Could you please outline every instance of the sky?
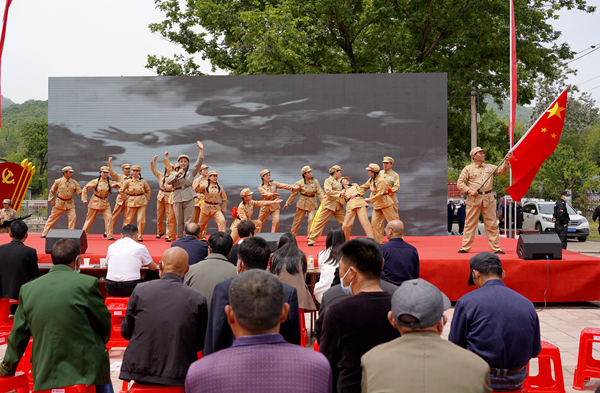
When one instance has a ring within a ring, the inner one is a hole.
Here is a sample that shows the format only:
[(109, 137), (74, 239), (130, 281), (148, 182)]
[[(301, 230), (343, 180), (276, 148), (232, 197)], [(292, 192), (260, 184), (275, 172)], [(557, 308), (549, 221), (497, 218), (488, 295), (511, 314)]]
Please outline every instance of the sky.
[[(9, 14), (4, 52), (2, 57), (1, 94), (17, 103), (21, 103), (30, 99), (43, 100), (48, 99), (48, 77), (75, 76), (151, 76), (156, 74), (145, 68), (148, 53), (170, 57), (176, 54), (186, 54), (178, 46), (149, 31), (148, 24), (163, 21), (164, 15), (154, 8), (154, 0), (104, 0), (100, 1), (78, 0), (13, 0)], [(559, 20), (553, 22), (555, 28), (564, 32), (558, 43), (567, 42), (578, 52), (600, 43), (599, 10), (592, 16), (576, 10), (563, 11)], [(600, 49), (569, 64), (579, 73), (569, 78), (570, 83), (579, 84), (582, 91), (589, 90), (600, 107), (600, 68), (596, 67), (600, 60)], [(204, 73), (212, 73), (210, 63), (199, 59)], [(218, 71), (214, 74), (224, 75), (224, 71)], [(595, 0), (588, 1), (593, 4)]]

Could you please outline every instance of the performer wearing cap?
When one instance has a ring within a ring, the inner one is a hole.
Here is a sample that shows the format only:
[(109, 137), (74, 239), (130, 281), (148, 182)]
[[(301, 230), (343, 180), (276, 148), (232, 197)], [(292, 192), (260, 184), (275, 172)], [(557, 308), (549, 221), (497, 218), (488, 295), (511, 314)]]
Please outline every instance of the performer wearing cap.
[(303, 178), (294, 184), (299, 186), (299, 189), (293, 191), (282, 210), (285, 210), (288, 206), (292, 204), (297, 195), (300, 194), (296, 207), (296, 212), (293, 221), (292, 228), (290, 232), (296, 236), (301, 222), (305, 215), (308, 214), (307, 235), (308, 237), (310, 234), (310, 228), (314, 218), (316, 209), (319, 207), (318, 202), (323, 202), (323, 191), (318, 181), (312, 177), (312, 170), (309, 166), (305, 166), (300, 170)]
[[(111, 188), (119, 188), (119, 185), (115, 182), (108, 179), (109, 169), (107, 166), (102, 166), (99, 173), (99, 177), (86, 184), (82, 191), (82, 202), (88, 205), (88, 211), (83, 229), (87, 236), (89, 229), (97, 217), (98, 213), (102, 213), (104, 218), (105, 230), (108, 240), (115, 240), (113, 237), (113, 228), (111, 210), (108, 195), (112, 192)], [(88, 203), (87, 194), (90, 189), (94, 190), (89, 205)]]
[(159, 173), (156, 167), (157, 156), (154, 156), (154, 158), (150, 165), (151, 165), (151, 171), (158, 180), (159, 188), (159, 192), (157, 196), (157, 234), (156, 238), (159, 239), (165, 234), (163, 222), (166, 214), (166, 242), (170, 242), (176, 238), (176, 220), (172, 201), (171, 201), (174, 188), (171, 184), (166, 183), (166, 176), (168, 169), (165, 168), (165, 173)]
[[(131, 178), (131, 166), (127, 163), (120, 166), (123, 172), (122, 176), (114, 171), (112, 163), (113, 157), (109, 157), (108, 162), (109, 174), (118, 184), (120, 188), (123, 185), (124, 181)], [(123, 211), (123, 216), (126, 217), (126, 197), (124, 200), (119, 193), (116, 200), (115, 205), (112, 213), (112, 217), (113, 233), (119, 216)], [(105, 238), (107, 235), (105, 233)]]
[(374, 239), (382, 244), (384, 226), (386, 219), (388, 222), (399, 219), (399, 218), (393, 206), (394, 204), (392, 199), (388, 194), (388, 184), (387, 179), (384, 174), (380, 171), (380, 167), (376, 164), (372, 163), (365, 169), (369, 172), (370, 179), (364, 184), (359, 187), (363, 190), (371, 189), (371, 196), (364, 201), (373, 204), (373, 211), (371, 220)]
[(371, 222), (369, 220), (367, 210), (368, 205), (362, 197), (366, 192), (355, 183), (350, 187), (350, 178), (346, 176), (341, 178), (341, 184), (345, 191), (346, 207), (346, 215), (342, 227), (345, 237), (345, 241), (349, 241), (350, 234), (356, 217), (358, 217), (360, 223), (367, 237), (374, 238)]
[(195, 205), (195, 209), (193, 218), (192, 222), (197, 223), (200, 215), (201, 208), (202, 202), (204, 199), (204, 194), (200, 192), (200, 182), (208, 182), (208, 171), (209, 167), (203, 164), (198, 172), (200, 176), (194, 179), (192, 186), (196, 192)]
[(468, 253), (473, 245), (475, 234), (480, 213), (482, 214), (484, 222), (487, 240), (491, 251), (498, 254), (506, 254), (500, 249), (499, 232), (497, 222), (495, 200), (492, 193), (493, 181), (491, 174), (498, 175), (506, 173), (510, 168), (508, 159), (513, 155), (509, 152), (506, 156), (507, 160), (499, 167), (489, 164), (484, 164), (486, 149), (479, 147), (475, 147), (470, 151), (470, 155), (473, 159), (473, 163), (466, 166), (462, 171), (458, 179), (457, 186), (460, 191), (468, 194), (466, 201), (467, 208), (466, 213), (465, 226), (463, 234), (462, 246), (458, 253)]
[[(277, 193), (277, 189), (285, 189), (293, 192), (301, 187), (296, 184), (292, 185), (281, 183), (271, 180), (271, 172), (267, 169), (263, 169), (260, 174), (262, 181), (261, 185), (259, 187), (259, 191), (264, 201), (272, 201), (281, 195)], [(258, 218), (261, 227), (263, 226), (270, 214), (272, 218), (272, 225), (271, 232), (273, 233), (278, 232), (280, 216), (280, 204), (268, 204), (270, 205), (261, 207)]]
[[(49, 230), (53, 228), (56, 222), (63, 213), (66, 212), (68, 217), (68, 229), (75, 229), (76, 223), (76, 215), (75, 206), (73, 198), (73, 194), (82, 195), (82, 190), (77, 181), (72, 178), (74, 172), (71, 166), (66, 167), (62, 168), (63, 177), (56, 179), (49, 191), (48, 202), (50, 202), (53, 208), (42, 233), (41, 237), (45, 238)], [(56, 202), (53, 200), (56, 192)]]
[(323, 206), (320, 214), (308, 238), (308, 246), (313, 246), (316, 241), (321, 234), (326, 224), (332, 215), (335, 217), (339, 224), (343, 224), (345, 218), (346, 212), (344, 209), (344, 204), (346, 203), (345, 196), (346, 190), (343, 189), (339, 180), (341, 177), (341, 173), (343, 170), (339, 165), (335, 165), (329, 169), (330, 176), (324, 183), (324, 195)]
[(391, 196), (393, 203), (393, 208), (395, 212), (396, 216), (398, 216), (398, 201), (396, 193), (399, 189), (400, 182), (399, 181), (399, 175), (394, 171), (392, 169), (395, 160), (391, 157), (387, 156), (384, 157), (382, 162), (383, 172), (382, 172), (386, 179), (388, 186), (391, 190)]
[[(200, 168), (203, 162), (203, 144), (199, 141), (196, 142), (199, 149), (198, 157), (193, 167), (189, 168), (189, 157), (186, 155), (180, 155), (178, 158), (178, 164), (168, 176), (166, 182), (174, 186), (174, 190), (173, 205), (175, 213), (177, 225), (177, 238), (184, 238), (184, 227), (192, 221), (194, 213), (194, 200), (196, 194), (192, 186), (193, 180)], [(168, 152), (165, 152), (165, 167), (171, 166), (168, 160)]]
[(559, 237), (561, 241), (563, 249), (567, 249), (567, 237), (568, 227), (570, 219), (566, 205), (566, 201), (570, 201), (570, 191), (566, 190), (561, 192), (560, 199), (557, 200), (554, 207), (553, 217), (553, 221), (555, 224), (555, 230)]
[(211, 217), (214, 219), (218, 226), (218, 231), (226, 232), (226, 221), (223, 214), (226, 210), (227, 204), (227, 197), (225, 191), (218, 183), (218, 175), (217, 171), (213, 170), (208, 173), (208, 182), (202, 182), (200, 188), (200, 192), (204, 193), (204, 202), (202, 205), (199, 223), (201, 233), (206, 233), (206, 229), (208, 221)]
[(247, 188), (241, 191), (240, 195), (244, 200), (239, 204), (236, 217), (230, 228), (231, 232), (230, 236), (235, 244), (239, 237), (237, 227), (239, 223), (245, 220), (249, 220), (253, 222), (256, 228), (260, 228), (261, 222), (257, 220), (252, 220), (253, 209), (260, 206), (262, 207), (277, 204), (283, 201), (280, 199), (258, 201), (252, 200), (252, 196), (253, 192)]
[[(9, 206), (11, 206), (11, 200), (9, 199), (4, 199), (3, 202), (3, 207), (0, 211), (0, 224), (4, 223), (4, 221), (16, 218), (17, 216), (17, 212)], [(9, 233), (10, 231), (10, 226), (6, 226), (8, 227), (0, 227), (0, 233)]]
[(133, 165), (131, 168), (132, 172), (132, 177), (126, 180), (120, 188), (119, 192), (122, 198), (127, 200), (127, 209), (124, 222), (124, 226), (133, 223), (133, 220), (137, 213), (138, 240), (139, 242), (143, 241), (142, 237), (146, 220), (145, 217), (145, 213), (146, 207), (151, 196), (151, 190), (146, 180), (141, 177), (141, 167), (137, 165)]

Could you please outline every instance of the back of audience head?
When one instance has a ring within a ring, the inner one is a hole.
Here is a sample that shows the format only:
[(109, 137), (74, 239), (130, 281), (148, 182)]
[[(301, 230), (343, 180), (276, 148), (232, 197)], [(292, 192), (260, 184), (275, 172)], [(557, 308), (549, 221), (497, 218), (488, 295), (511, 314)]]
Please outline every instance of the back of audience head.
[(274, 274), (279, 275), (284, 267), (288, 273), (292, 275), (300, 273), (298, 266), (301, 265), (301, 274), (306, 274), (307, 268), (307, 263), (306, 256), (302, 250), (298, 247), (295, 237), (291, 234), (284, 234), (282, 237), (286, 236), (286, 240), (284, 245), (279, 247), (273, 254), (271, 257), (271, 270)]
[(182, 248), (178, 247), (173, 247), (166, 250), (162, 255), (161, 260), (159, 263), (159, 269), (162, 277), (166, 273), (172, 273), (176, 274), (181, 278), (189, 270), (188, 261), (189, 256), (187, 252)]
[(494, 279), (504, 279), (505, 273), (502, 267), (500, 258), (496, 255), (490, 252), (481, 252), (472, 257), (469, 262), (470, 266), (470, 273), (468, 281), (469, 286), (474, 285), (481, 287), (487, 280)]
[(136, 225), (132, 224), (128, 224), (123, 227), (122, 232), (122, 237), (134, 238), (137, 237), (138, 231), (138, 229)]
[[(383, 261), (381, 245), (373, 239), (364, 237), (360, 237), (344, 243), (340, 249), (341, 258), (340, 259), (340, 264), (345, 264), (345, 270), (352, 268), (369, 280), (379, 280), (382, 269)], [(340, 276), (342, 276), (342, 269), (340, 269)]]
[(283, 247), (287, 244), (291, 242), (296, 242), (295, 236), (291, 233), (284, 233), (280, 238), (277, 243), (277, 249), (279, 249)]
[(403, 238), (404, 230), (404, 223), (400, 220), (394, 220), (389, 222), (385, 228), (385, 232), (386, 236), (388, 239), (397, 238)]
[(254, 236), (246, 239), (239, 245), (237, 257), (238, 255), (238, 272), (253, 269), (266, 270), (268, 266), (271, 251), (268, 242), (264, 239), (260, 237), (254, 237)]
[(340, 257), (340, 250), (341, 246), (345, 243), (345, 235), (341, 227), (333, 227), (329, 232), (326, 239), (326, 249), (331, 249), (328, 259), (320, 263), (332, 265), (336, 266), (338, 264)]
[(238, 234), (240, 238), (246, 238), (252, 236), (254, 236), (256, 227), (255, 228), (255, 224), (252, 221), (248, 220), (244, 220), (238, 224), (237, 231), (238, 229)]
[(200, 233), (200, 228), (198, 225), (198, 224), (192, 222), (188, 224), (187, 224), (185, 228), (185, 234), (193, 237), (198, 238), (198, 237)]
[(216, 253), (225, 256), (229, 255), (230, 252), (233, 245), (233, 241), (230, 235), (225, 232), (218, 231), (210, 236), (207, 242), (209, 249), (209, 253)]
[(15, 240), (17, 240), (24, 241), (28, 235), (28, 228), (27, 224), (23, 221), (22, 220), (18, 220), (13, 222), (10, 224), (10, 237), (11, 237)]
[(53, 246), (51, 250), (51, 260), (54, 265), (70, 265), (75, 264), (74, 267), (76, 268), (80, 258), (80, 247), (79, 243), (72, 239), (59, 239)]
[(240, 330), (244, 331), (242, 335), (252, 334), (278, 333), (280, 324), (286, 319), (290, 306), (284, 302), (284, 294), (282, 282), (273, 275), (263, 270), (254, 269), (244, 272), (234, 279), (229, 289), (229, 304), (225, 308), (228, 320), (236, 337), (240, 336)]

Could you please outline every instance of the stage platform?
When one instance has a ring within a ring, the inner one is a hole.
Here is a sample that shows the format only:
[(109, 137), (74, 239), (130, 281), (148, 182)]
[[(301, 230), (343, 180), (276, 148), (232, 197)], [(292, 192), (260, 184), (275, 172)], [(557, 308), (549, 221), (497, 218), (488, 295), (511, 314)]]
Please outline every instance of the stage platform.
[[(505, 284), (535, 302), (568, 302), (600, 300), (600, 258), (584, 255), (566, 250), (562, 260), (523, 260), (518, 258), (516, 253), (517, 239), (500, 238), (501, 248), (507, 255), (500, 255), (506, 275)], [(461, 244), (462, 238), (458, 236), (418, 237), (405, 237), (408, 243), (416, 247), (419, 252), (421, 277), (436, 285), (454, 301), (475, 288), (467, 285), (469, 273), (469, 259), (476, 253), (489, 250), (485, 236), (477, 236), (470, 254), (458, 254)], [(92, 265), (98, 265), (90, 270), (99, 269), (99, 259), (105, 257), (108, 246), (112, 244), (100, 235), (88, 235), (88, 248), (83, 258), (90, 258)], [(145, 234), (143, 243), (148, 249), (155, 262), (159, 262), (162, 253), (172, 245), (163, 239), (154, 239), (155, 235)], [(50, 255), (45, 254), (45, 239), (41, 239), (39, 234), (31, 233), (25, 244), (38, 250), (39, 264), (51, 264)], [(313, 248), (307, 246), (306, 237), (301, 236), (297, 238), (301, 249), (308, 255), (313, 255), (317, 264), (318, 253), (325, 248), (325, 236), (321, 236)], [(0, 234), (0, 245), (10, 242), (8, 234)], [(95, 273), (86, 269), (82, 269), (84, 273)]]

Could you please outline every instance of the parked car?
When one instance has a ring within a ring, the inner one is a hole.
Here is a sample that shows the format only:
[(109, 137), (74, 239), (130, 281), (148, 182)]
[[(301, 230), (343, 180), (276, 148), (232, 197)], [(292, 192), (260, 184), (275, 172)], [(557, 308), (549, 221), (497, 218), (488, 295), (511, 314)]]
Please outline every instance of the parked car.
[[(555, 232), (555, 226), (553, 221), (553, 215), (555, 202), (529, 201), (523, 205), (524, 222), (523, 223), (523, 230), (528, 231), (537, 231), (541, 233)], [(570, 220), (567, 232), (567, 238), (576, 238), (581, 242), (585, 242), (589, 234), (589, 223), (585, 217), (580, 214), (582, 212), (577, 212), (568, 204), (566, 204)]]

